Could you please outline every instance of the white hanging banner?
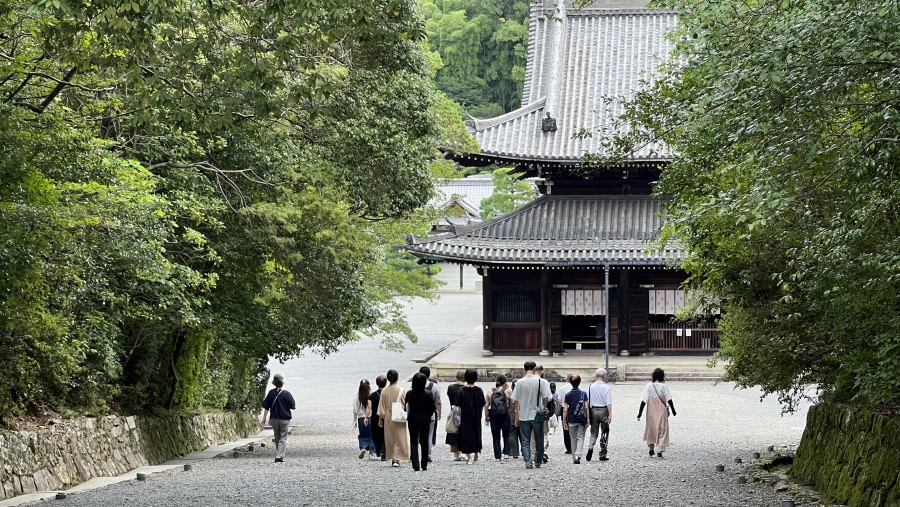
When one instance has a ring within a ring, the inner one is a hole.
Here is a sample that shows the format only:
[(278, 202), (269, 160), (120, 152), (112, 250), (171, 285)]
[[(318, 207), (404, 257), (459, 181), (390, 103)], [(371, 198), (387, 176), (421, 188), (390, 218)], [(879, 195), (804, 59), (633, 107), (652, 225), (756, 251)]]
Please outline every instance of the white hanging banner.
[(604, 315), (606, 310), (605, 303), (604, 294), (602, 290), (586, 290), (579, 289), (575, 290), (561, 290), (561, 314), (567, 316), (581, 316)]

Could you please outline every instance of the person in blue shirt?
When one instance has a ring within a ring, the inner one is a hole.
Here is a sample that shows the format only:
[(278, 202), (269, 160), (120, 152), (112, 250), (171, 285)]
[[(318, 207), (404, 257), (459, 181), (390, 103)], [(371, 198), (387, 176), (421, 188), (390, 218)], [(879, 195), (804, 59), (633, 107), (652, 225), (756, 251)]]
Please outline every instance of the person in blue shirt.
[(290, 392), (283, 388), (284, 384), (284, 377), (280, 374), (275, 374), (272, 382), (275, 387), (269, 391), (262, 405), (264, 411), (261, 422), (264, 426), (268, 418), (273, 429), (276, 452), (275, 462), (283, 462), (285, 457), (289, 426), (292, 415), (291, 411), (296, 409), (295, 401)]

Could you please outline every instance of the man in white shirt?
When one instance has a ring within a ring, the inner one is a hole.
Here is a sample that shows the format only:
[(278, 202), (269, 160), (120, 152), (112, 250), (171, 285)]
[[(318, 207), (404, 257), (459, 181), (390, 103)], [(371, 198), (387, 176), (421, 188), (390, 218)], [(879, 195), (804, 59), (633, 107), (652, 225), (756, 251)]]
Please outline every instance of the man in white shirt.
[[(545, 408), (550, 397), (549, 383), (541, 379), (535, 373), (536, 363), (530, 360), (524, 363), (525, 376), (516, 383), (516, 387), (512, 394), (512, 399), (519, 403), (519, 422), (520, 440), (523, 457), (526, 465), (526, 469), (540, 468), (543, 455), (544, 444), (543, 423), (536, 424), (534, 420), (539, 408)], [(535, 448), (531, 450), (531, 441), (532, 433), (534, 433), (535, 441)]]
[(608, 438), (612, 414), (612, 396), (611, 389), (607, 382), (607, 370), (599, 367), (595, 372), (595, 382), (588, 388), (588, 398), (590, 409), (590, 416), (591, 438), (589, 448), (585, 457), (589, 462), (592, 458), (594, 446), (598, 440), (598, 431), (599, 433), (600, 449), (598, 461), (608, 461), (607, 452)]

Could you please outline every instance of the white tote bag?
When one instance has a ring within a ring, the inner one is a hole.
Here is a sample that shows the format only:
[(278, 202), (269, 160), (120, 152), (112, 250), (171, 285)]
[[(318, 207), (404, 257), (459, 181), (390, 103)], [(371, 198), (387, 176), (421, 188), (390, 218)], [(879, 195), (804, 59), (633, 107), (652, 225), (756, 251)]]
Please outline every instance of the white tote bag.
[(402, 389), (398, 392), (398, 396), (396, 401), (392, 402), (391, 417), (392, 422), (407, 423), (407, 414), (405, 408), (401, 402), (401, 398), (404, 391)]

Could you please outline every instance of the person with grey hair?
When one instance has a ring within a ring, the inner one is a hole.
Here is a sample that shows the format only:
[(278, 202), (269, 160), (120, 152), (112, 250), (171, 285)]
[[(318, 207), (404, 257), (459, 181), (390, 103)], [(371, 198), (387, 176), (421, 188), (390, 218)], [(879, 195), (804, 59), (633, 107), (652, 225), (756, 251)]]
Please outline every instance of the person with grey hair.
[(598, 435), (600, 444), (599, 461), (607, 461), (608, 439), (612, 414), (612, 394), (611, 389), (607, 382), (607, 370), (599, 367), (595, 372), (595, 380), (588, 389), (588, 398), (590, 410), (590, 418), (591, 438), (588, 450), (585, 457), (589, 462), (592, 458), (594, 447), (598, 440)]
[(269, 391), (262, 404), (263, 412), (261, 424), (265, 425), (267, 417), (273, 430), (276, 453), (275, 462), (283, 462), (286, 454), (286, 448), (290, 422), (292, 415), (291, 411), (296, 409), (295, 401), (290, 392), (283, 388), (284, 384), (284, 377), (280, 374), (275, 374), (272, 381), (274, 388)]

